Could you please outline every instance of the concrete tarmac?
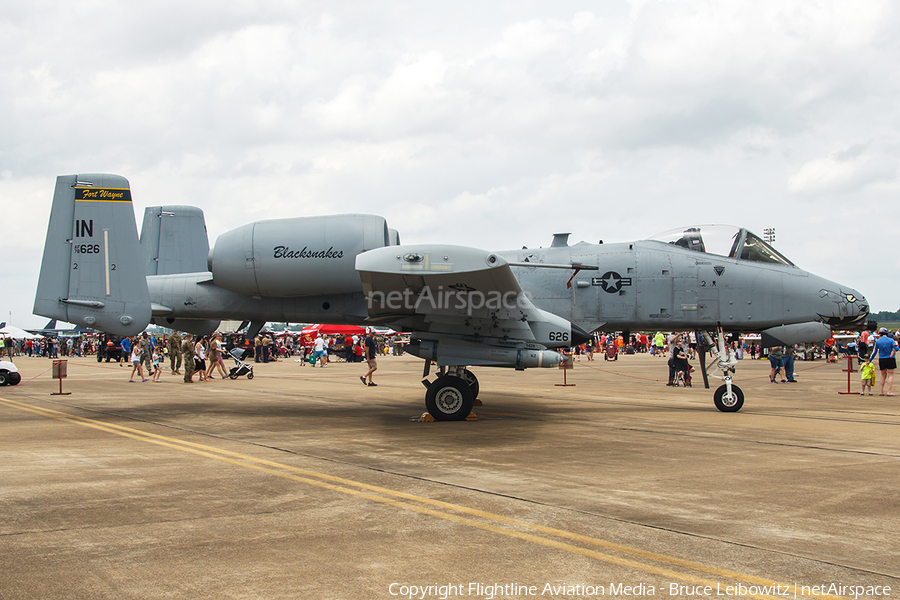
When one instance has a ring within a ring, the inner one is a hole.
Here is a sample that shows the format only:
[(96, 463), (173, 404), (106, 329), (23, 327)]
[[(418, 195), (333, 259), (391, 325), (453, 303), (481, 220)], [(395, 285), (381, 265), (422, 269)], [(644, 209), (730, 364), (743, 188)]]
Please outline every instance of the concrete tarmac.
[[(47, 358), (16, 358), (24, 381), (0, 392), (0, 599), (186, 599), (614, 598), (886, 598), (900, 595), (900, 399), (893, 397), (847, 395), (846, 363), (797, 362), (798, 383), (770, 385), (767, 362), (741, 360), (736, 379), (747, 399), (740, 413), (719, 413), (695, 372), (694, 388), (666, 388), (666, 361), (641, 354), (606, 363), (599, 354), (593, 363), (583, 358), (568, 374), (565, 388), (561, 370), (474, 369), (482, 386), (476, 422), (415, 423), (424, 410), (421, 360), (411, 357), (382, 357), (373, 388), (360, 384), (365, 365), (333, 363), (323, 370), (289, 360), (255, 366), (256, 378), (187, 384), (166, 371), (160, 383), (127, 383), (130, 367), (70, 357), (61, 397)], [(858, 391), (859, 373), (852, 373), (852, 390)]]

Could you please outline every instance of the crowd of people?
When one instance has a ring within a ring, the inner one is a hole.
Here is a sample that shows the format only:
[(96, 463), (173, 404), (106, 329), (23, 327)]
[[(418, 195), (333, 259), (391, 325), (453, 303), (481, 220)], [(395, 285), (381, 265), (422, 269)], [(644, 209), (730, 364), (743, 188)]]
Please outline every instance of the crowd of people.
[[(182, 375), (185, 383), (202, 382), (231, 378), (231, 372), (225, 366), (225, 357), (241, 360), (245, 354), (253, 356), (253, 360), (258, 363), (274, 362), (297, 355), (299, 364), (326, 367), (336, 356), (353, 363), (358, 355), (368, 363), (369, 371), (361, 378), (366, 385), (375, 386), (371, 376), (377, 368), (375, 360), (379, 353), (390, 353), (394, 347), (393, 339), (382, 339), (377, 343), (374, 334), (347, 336), (317, 336), (314, 340), (307, 336), (280, 335), (277, 339), (271, 333), (262, 333), (251, 340), (241, 336), (225, 339), (219, 332), (209, 336), (197, 336), (172, 332), (169, 336), (159, 338), (146, 332), (136, 336), (119, 340), (120, 351), (107, 352), (107, 361), (114, 360), (121, 365), (129, 361), (132, 366), (129, 382), (158, 382), (163, 365), (168, 361), (170, 373)], [(242, 352), (231, 354), (232, 348), (241, 348)], [(106, 344), (115, 346), (113, 338), (108, 338)]]
[[(106, 335), (92, 335), (75, 338), (40, 338), (21, 340), (0, 337), (0, 352), (4, 356), (42, 356), (48, 358), (95, 355), (98, 361), (115, 362), (121, 366), (132, 365), (128, 382), (159, 382), (163, 367), (168, 363), (170, 372), (182, 376), (185, 383), (203, 382), (230, 378), (232, 373), (225, 365), (225, 359), (233, 357), (237, 361), (245, 357), (259, 363), (273, 362), (297, 356), (299, 364), (326, 367), (330, 361), (367, 362), (368, 371), (360, 378), (366, 386), (377, 386), (371, 378), (377, 367), (376, 356), (402, 353), (402, 344), (399, 336), (368, 334), (338, 335), (278, 334), (263, 332), (251, 339), (235, 334), (224, 336), (218, 332), (208, 336), (199, 336), (173, 331), (167, 336), (158, 336), (150, 332), (124, 338)], [(233, 348), (241, 348), (240, 352), (231, 355)]]
[[(211, 381), (215, 378), (227, 379), (229, 374), (224, 364), (225, 345), (219, 332), (209, 336), (196, 336), (174, 332), (169, 335), (158, 338), (154, 335), (145, 332), (140, 335), (121, 339), (118, 344), (121, 349), (118, 355), (131, 363), (132, 369), (129, 382), (135, 382), (139, 379), (143, 382), (159, 382), (163, 366), (168, 359), (170, 372), (177, 375), (183, 375), (184, 383), (193, 383), (195, 375), (202, 382)], [(110, 346), (115, 345), (114, 339), (108, 338), (106, 343)], [(117, 361), (122, 366), (122, 361), (120, 357)], [(106, 358), (110, 360), (112, 352)]]
[[(763, 348), (757, 336), (740, 337), (734, 334), (726, 336), (726, 343), (737, 359), (768, 360), (770, 365), (769, 379), (772, 384), (797, 382), (794, 366), (797, 360), (807, 361), (822, 359), (828, 362), (836, 362), (839, 356), (856, 356), (862, 372), (862, 394), (872, 395), (876, 372), (881, 371), (880, 395), (892, 396), (893, 371), (896, 367), (894, 354), (890, 351), (891, 343), (896, 353), (900, 334), (882, 328), (874, 332), (862, 331), (849, 343), (838, 342), (833, 336), (819, 343)], [(594, 336), (593, 342), (571, 349), (574, 356), (588, 355), (592, 361), (594, 352), (602, 352), (605, 360), (617, 360), (620, 355), (647, 353), (651, 355), (666, 358), (668, 370), (667, 386), (691, 386), (694, 369), (690, 363), (702, 351), (709, 351), (698, 340), (695, 332), (655, 332), (624, 335), (602, 333)]]
[[(262, 332), (251, 341), (241, 336), (232, 342), (234, 346), (243, 347), (247, 353), (252, 353), (255, 362), (262, 363), (271, 362), (293, 357), (298, 357), (302, 363), (325, 368), (331, 360), (340, 360), (346, 362), (366, 362), (365, 334), (295, 334), (289, 333), (275, 334)], [(400, 335), (387, 335), (373, 332), (372, 339), (375, 346), (374, 354), (379, 355), (402, 354), (403, 342)]]
[(37, 336), (29, 339), (16, 339), (8, 337), (0, 337), (0, 355), (9, 357), (18, 356), (53, 358), (90, 355), (96, 353), (99, 342), (98, 338), (93, 336), (79, 336), (74, 338), (50, 336), (42, 337)]
[[(129, 382), (158, 382), (163, 365), (168, 361), (171, 373), (182, 375), (186, 383), (230, 377), (224, 361), (234, 347), (239, 347), (258, 364), (297, 356), (300, 364), (326, 368), (330, 360), (338, 359), (347, 362), (367, 362), (369, 369), (360, 379), (366, 386), (376, 386), (371, 377), (377, 367), (376, 356), (402, 353), (403, 341), (399, 336), (376, 334), (361, 334), (334, 335), (263, 332), (251, 339), (236, 334), (227, 336), (217, 333), (210, 336), (196, 336), (174, 332), (158, 338), (154, 333), (145, 332), (139, 335), (119, 340), (110, 336), (46, 337), (20, 340), (0, 337), (0, 356), (58, 357), (96, 355), (98, 360), (115, 360), (120, 366), (130, 362), (132, 366)], [(861, 395), (873, 395), (878, 372), (882, 373), (879, 395), (891, 396), (900, 332), (892, 333), (884, 327), (877, 331), (860, 333), (848, 344), (837, 343), (833, 337), (821, 343), (763, 348), (754, 340), (731, 335), (726, 340), (738, 359), (767, 359), (770, 364), (769, 379), (771, 383), (795, 383), (794, 361), (823, 359), (833, 363), (841, 355), (856, 355), (861, 373)], [(617, 360), (620, 355), (648, 353), (652, 356), (667, 357), (667, 386), (691, 386), (694, 369), (690, 364), (704, 348), (694, 332), (626, 334), (598, 333), (591, 342), (569, 349), (577, 361), (583, 356), (592, 362), (595, 352), (601, 352), (606, 360)]]

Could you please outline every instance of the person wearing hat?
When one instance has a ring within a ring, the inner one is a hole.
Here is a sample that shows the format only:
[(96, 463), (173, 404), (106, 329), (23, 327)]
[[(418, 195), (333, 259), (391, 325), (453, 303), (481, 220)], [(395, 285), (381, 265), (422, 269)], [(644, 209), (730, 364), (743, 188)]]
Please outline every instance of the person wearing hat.
[[(874, 345), (869, 361), (873, 363), (877, 354), (879, 360), (878, 367), (881, 372), (881, 377), (880, 396), (895, 396), (892, 392), (892, 387), (894, 372), (896, 368), (896, 353), (900, 348), (898, 344), (890, 334), (886, 328), (882, 327), (878, 332), (879, 336)], [(885, 382), (887, 382), (887, 395), (884, 390)]]

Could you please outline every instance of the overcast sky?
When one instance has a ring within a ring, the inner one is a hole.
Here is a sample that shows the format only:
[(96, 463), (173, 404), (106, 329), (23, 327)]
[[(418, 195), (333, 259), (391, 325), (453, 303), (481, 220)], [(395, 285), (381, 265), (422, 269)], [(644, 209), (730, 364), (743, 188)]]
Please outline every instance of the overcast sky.
[(549, 245), (553, 232), (572, 232), (571, 241), (629, 241), (688, 224), (717, 223), (777, 229), (775, 247), (802, 268), (860, 290), (876, 311), (900, 309), (897, 240), (900, 143), (900, 18), (889, 1), (839, 0), (508, 2), (258, 2), (161, 0), (150, 2), (2, 0), (0, 14), (0, 201), (2, 216), (0, 320), (31, 328), (47, 321), (30, 314), (56, 175), (104, 171), (129, 178), (139, 223), (146, 205), (189, 204), (203, 208), (212, 244), (219, 234), (253, 220), (346, 212), (381, 213), (406, 243), (445, 242), (498, 250)]

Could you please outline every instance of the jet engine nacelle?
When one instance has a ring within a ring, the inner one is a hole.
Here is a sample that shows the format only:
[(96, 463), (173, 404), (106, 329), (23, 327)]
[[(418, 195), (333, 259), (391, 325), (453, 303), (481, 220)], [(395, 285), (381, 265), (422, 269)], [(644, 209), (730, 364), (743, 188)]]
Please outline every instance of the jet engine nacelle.
[(176, 319), (161, 317), (155, 317), (151, 320), (155, 325), (171, 329), (190, 333), (201, 336), (211, 335), (216, 330), (222, 322), (218, 320), (194, 319)]
[(216, 286), (242, 294), (273, 297), (293, 297), (362, 292), (362, 286), (355, 268), (356, 256), (364, 251), (391, 245), (392, 236), (384, 218), (371, 215), (337, 215), (260, 221), (248, 224), (220, 235), (209, 255), (208, 266)]

